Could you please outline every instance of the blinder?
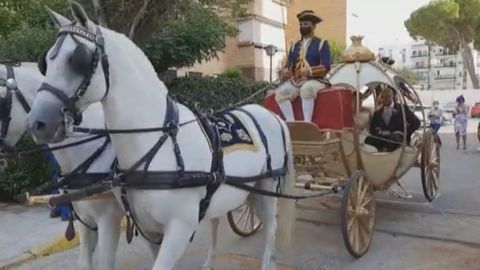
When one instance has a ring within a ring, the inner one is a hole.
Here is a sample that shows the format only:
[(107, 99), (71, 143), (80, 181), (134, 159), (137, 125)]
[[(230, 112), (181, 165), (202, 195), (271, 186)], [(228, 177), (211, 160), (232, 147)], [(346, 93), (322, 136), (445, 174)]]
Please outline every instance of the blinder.
[(93, 56), (91, 52), (88, 47), (84, 44), (79, 44), (75, 49), (69, 59), (70, 64), (73, 70), (77, 73), (86, 77), (92, 73), (93, 57)]

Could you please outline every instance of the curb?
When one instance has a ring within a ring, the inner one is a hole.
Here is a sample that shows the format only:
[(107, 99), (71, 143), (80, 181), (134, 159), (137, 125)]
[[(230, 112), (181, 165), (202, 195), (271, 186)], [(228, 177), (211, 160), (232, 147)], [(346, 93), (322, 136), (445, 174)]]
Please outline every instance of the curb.
[[(27, 262), (32, 261), (39, 258), (44, 257), (58, 253), (77, 247), (79, 244), (79, 234), (77, 229), (75, 236), (71, 241), (66, 240), (64, 233), (62, 233), (56, 236), (50, 241), (37, 247), (32, 248), (31, 250), (26, 252), (11, 259), (8, 259), (4, 261), (0, 261), (0, 270), (6, 270), (20, 265)], [(127, 219), (123, 218), (121, 224), (122, 232), (126, 227), (126, 220)]]
[(0, 261), (0, 269), (4, 270), (13, 268), (27, 262), (34, 260), (38, 258), (47, 256), (67, 250), (71, 249), (75, 247), (79, 244), (78, 232), (75, 236), (75, 238), (70, 241), (66, 240), (63, 234), (54, 237), (51, 241), (37, 247), (31, 249), (31, 250), (12, 259), (4, 262)]

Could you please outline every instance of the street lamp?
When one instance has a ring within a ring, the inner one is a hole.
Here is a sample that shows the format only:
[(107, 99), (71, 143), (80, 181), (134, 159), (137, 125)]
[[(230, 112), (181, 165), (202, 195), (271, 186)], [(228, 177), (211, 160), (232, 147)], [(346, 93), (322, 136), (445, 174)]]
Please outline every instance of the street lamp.
[(272, 82), (272, 60), (274, 55), (278, 52), (278, 48), (273, 45), (268, 45), (264, 47), (265, 50), (267, 55), (270, 57), (270, 82)]

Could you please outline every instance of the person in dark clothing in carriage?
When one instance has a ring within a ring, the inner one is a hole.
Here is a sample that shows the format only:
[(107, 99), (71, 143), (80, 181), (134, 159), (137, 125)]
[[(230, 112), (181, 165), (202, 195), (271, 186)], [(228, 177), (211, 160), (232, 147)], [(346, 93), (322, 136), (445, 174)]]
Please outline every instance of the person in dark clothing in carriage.
[[(373, 118), (370, 124), (370, 132), (371, 136), (366, 137), (365, 143), (376, 147), (379, 152), (391, 152), (399, 148), (402, 144), (406, 135), (407, 142), (410, 143), (410, 137), (420, 126), (420, 121), (417, 117), (408, 107), (408, 106), (397, 103), (394, 99), (394, 94), (391, 88), (385, 87), (381, 87), (381, 91), (379, 97), (381, 108), (375, 111)], [(407, 127), (406, 134), (404, 128), (404, 120), (402, 112), (402, 105), (405, 112)]]

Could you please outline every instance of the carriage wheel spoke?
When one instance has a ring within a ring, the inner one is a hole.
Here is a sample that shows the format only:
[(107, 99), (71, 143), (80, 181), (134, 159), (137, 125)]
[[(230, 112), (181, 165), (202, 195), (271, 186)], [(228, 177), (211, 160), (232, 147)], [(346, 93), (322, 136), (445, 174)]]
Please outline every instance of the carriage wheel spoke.
[(358, 226), (357, 221), (354, 217), (353, 219), (353, 223), (350, 231), (349, 232), (350, 243), (353, 245), (355, 244), (356, 238), (356, 234), (357, 228)]
[(256, 218), (255, 212), (253, 209), (252, 212), (251, 225), (250, 223), (251, 227), (252, 232), (255, 228), (256, 220)]
[(353, 244), (354, 244), (354, 248), (357, 252), (359, 249), (359, 241), (360, 243), (359, 234), (359, 227), (358, 220), (356, 220), (356, 224), (354, 232), (355, 238), (355, 240)]
[(249, 220), (251, 216), (252, 209), (249, 207), (247, 207), (247, 214), (244, 220), (243, 226), (243, 230), (247, 232), (248, 231)]
[(356, 187), (356, 199), (355, 201), (357, 207), (360, 203), (361, 199), (362, 194), (361, 196), (363, 186), (363, 182), (360, 177), (360, 179), (358, 179), (357, 183), (358, 183)]
[(365, 182), (363, 185), (363, 190), (362, 188), (360, 196), (361, 197), (357, 198), (357, 207), (361, 207), (363, 201), (367, 190), (368, 190), (369, 186), (369, 184), (364, 181), (363, 180), (362, 178), (362, 182)]
[(370, 204), (374, 198), (374, 196), (372, 195), (368, 195), (370, 196), (367, 196), (365, 200), (363, 200), (362, 204), (359, 206), (362, 208), (366, 208), (368, 204)]
[(348, 222), (347, 227), (347, 231), (350, 232), (351, 232), (352, 227), (354, 223), (355, 218), (354, 220), (354, 218), (350, 216), (349, 218), (347, 217)]
[(244, 219), (243, 218), (247, 212), (248, 211), (248, 207), (247, 207), (245, 208), (244, 208), (240, 215), (238, 217), (235, 222), (237, 224), (239, 224), (240, 221)]

